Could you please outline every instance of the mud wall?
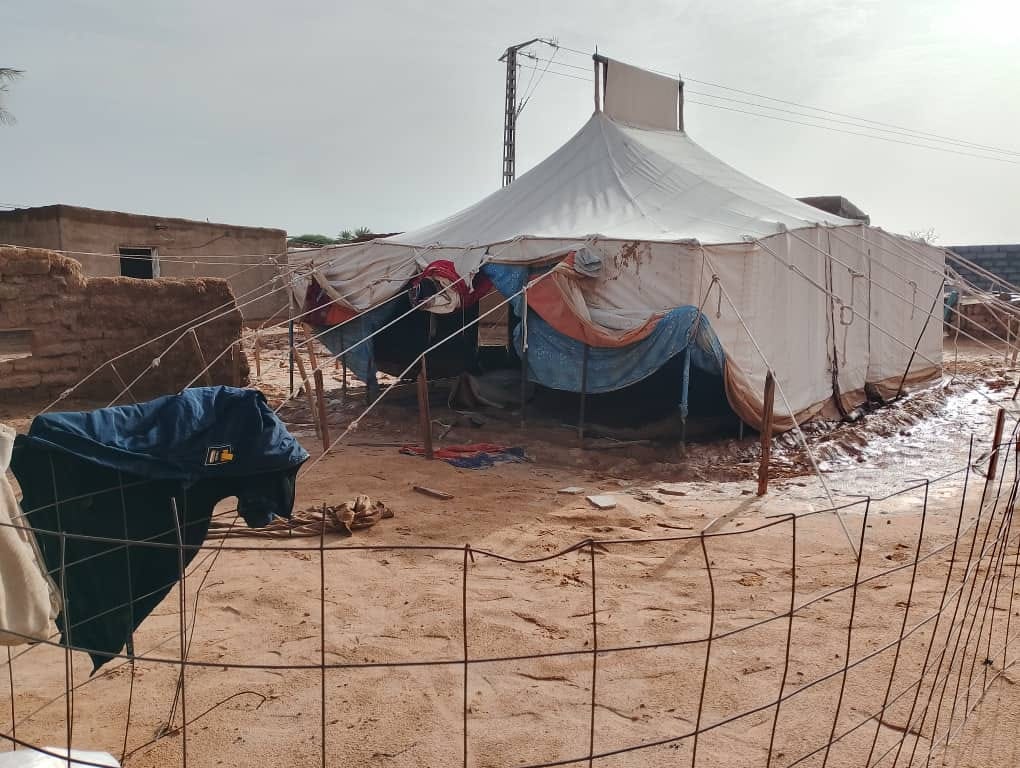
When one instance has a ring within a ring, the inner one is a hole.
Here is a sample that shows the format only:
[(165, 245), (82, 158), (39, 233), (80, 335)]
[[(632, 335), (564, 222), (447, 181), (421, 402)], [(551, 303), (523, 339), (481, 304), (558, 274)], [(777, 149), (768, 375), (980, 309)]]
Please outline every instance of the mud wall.
[(240, 309), (246, 321), (255, 322), (272, 316), (288, 303), (286, 292), (274, 280), (279, 273), (276, 258), (285, 262), (286, 233), (279, 229), (237, 226), (199, 221), (91, 209), (64, 205), (0, 212), (0, 243), (58, 250), (81, 262), (87, 278), (121, 276), (120, 247), (151, 248), (161, 277), (225, 277), (242, 305)]
[[(87, 279), (79, 262), (46, 249), (0, 246), (0, 397), (53, 395), (70, 387), (98, 368), (102, 368), (74, 392), (76, 396), (111, 400), (158, 358), (160, 363), (144, 374), (121, 403), (179, 391), (222, 351), (240, 339), (242, 320), (228, 282), (217, 278), (144, 280), (116, 277)], [(236, 372), (232, 352), (227, 353), (209, 370), (208, 383), (219, 384), (247, 383), (248, 365), (240, 352)], [(180, 339), (183, 330), (201, 315), (217, 317), (195, 330), (200, 353), (189, 334)], [(109, 365), (109, 360), (140, 345), (139, 349)], [(167, 332), (163, 339), (149, 341)]]

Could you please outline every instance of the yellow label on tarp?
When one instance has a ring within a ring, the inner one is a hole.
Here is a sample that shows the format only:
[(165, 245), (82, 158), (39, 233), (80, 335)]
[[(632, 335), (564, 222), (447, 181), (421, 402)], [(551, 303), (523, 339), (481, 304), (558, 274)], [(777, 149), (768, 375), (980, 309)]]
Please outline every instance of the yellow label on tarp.
[(227, 463), (233, 460), (234, 456), (231, 446), (228, 445), (224, 446), (212, 446), (207, 451), (205, 465), (214, 465)]

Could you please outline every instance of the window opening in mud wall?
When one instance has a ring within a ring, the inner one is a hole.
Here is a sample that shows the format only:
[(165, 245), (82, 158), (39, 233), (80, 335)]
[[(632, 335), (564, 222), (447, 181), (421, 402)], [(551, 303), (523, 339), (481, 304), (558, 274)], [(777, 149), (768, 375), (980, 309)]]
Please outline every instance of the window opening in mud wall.
[(14, 329), (12, 330), (0, 330), (0, 363), (8, 362), (32, 356), (32, 331), (25, 329)]
[(156, 249), (151, 247), (120, 247), (119, 251), (120, 257), (120, 271), (122, 276), (126, 277), (146, 279), (156, 278), (160, 276), (159, 269), (158, 255)]

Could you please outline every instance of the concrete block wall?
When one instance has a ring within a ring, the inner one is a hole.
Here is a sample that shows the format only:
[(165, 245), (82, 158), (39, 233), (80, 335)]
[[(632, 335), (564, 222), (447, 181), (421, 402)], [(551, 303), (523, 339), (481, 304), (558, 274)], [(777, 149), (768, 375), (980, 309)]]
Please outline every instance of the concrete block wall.
[[(204, 368), (190, 336), (176, 341), (199, 316), (214, 318), (195, 330), (206, 364), (241, 337), (242, 319), (227, 281), (215, 278), (138, 280), (118, 277), (85, 279), (80, 262), (45, 249), (0, 246), (0, 345), (6, 331), (31, 336), (30, 354), (12, 359), (0, 357), (0, 397), (52, 395), (63, 391), (98, 369), (74, 394), (81, 397), (110, 400), (158, 357), (161, 363), (146, 372), (121, 403), (177, 392)], [(211, 366), (209, 374), (213, 384), (234, 384), (234, 361), (229, 352)], [(242, 352), (238, 361), (241, 383), (248, 382), (248, 366)], [(116, 369), (106, 364), (109, 360), (136, 347), (141, 347), (113, 363)]]
[[(1011, 283), (1020, 286), (1020, 244), (949, 246), (949, 250), (973, 262), (982, 268)], [(962, 276), (982, 289), (991, 289), (993, 281), (972, 270), (950, 261), (948, 265), (960, 272)]]

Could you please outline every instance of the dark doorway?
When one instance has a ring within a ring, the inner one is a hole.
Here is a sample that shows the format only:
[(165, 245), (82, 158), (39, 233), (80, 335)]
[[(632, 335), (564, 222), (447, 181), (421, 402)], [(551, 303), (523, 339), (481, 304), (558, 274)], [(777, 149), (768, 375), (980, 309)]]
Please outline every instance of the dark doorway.
[(154, 271), (154, 249), (139, 247), (121, 247), (119, 250), (121, 275), (125, 277), (147, 279), (151, 279), (156, 275)]

